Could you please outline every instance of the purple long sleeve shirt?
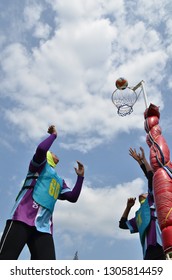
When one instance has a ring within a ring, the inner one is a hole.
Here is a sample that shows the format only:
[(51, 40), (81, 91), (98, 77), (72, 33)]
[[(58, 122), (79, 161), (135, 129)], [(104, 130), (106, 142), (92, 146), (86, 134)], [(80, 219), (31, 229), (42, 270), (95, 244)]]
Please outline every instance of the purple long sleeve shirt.
[[(33, 199), (32, 195), (34, 186), (36, 182), (36, 179), (32, 179), (29, 185), (32, 187), (28, 188), (23, 188), (18, 196), (14, 206), (12, 210), (10, 219), (20, 221), (25, 223), (30, 226), (36, 226), (37, 230), (43, 232), (52, 233), (52, 227), (53, 225), (51, 212), (47, 209), (37, 204)], [(52, 134), (49, 136), (39, 144), (33, 157), (30, 163), (27, 176), (37, 173), (40, 174), (44, 167), (47, 162), (46, 157), (47, 150), (48, 151), (56, 138), (56, 134)], [(76, 202), (80, 194), (84, 178), (82, 176), (78, 176), (74, 188), (70, 189), (63, 179), (63, 184), (62, 189), (60, 195), (58, 199), (65, 200), (72, 202)]]
[[(141, 167), (144, 173), (148, 180), (148, 197), (147, 197), (151, 213), (151, 218), (149, 226), (146, 232), (144, 243), (143, 245), (142, 243), (143, 256), (145, 256), (147, 248), (150, 246), (156, 246), (157, 243), (162, 246), (161, 233), (161, 231), (158, 222), (156, 213), (155, 206), (152, 189), (152, 181), (153, 175), (152, 171), (147, 172), (144, 164), (142, 164)], [(134, 218), (128, 220), (125, 218), (121, 218), (120, 223), (119, 221), (120, 227), (120, 228), (127, 229), (129, 229), (131, 233), (138, 233), (139, 231), (136, 220), (136, 217), (132, 217)]]

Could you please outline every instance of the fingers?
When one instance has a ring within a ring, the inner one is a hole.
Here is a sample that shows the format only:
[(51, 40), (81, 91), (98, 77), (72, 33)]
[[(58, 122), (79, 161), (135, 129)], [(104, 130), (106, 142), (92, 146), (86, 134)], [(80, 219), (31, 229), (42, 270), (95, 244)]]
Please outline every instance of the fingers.
[(76, 170), (77, 175), (84, 176), (84, 166), (81, 162), (77, 161), (76, 161), (78, 165), (78, 168), (75, 167), (75, 172)]
[(145, 157), (144, 149), (141, 147), (140, 146), (140, 150), (143, 158), (144, 157)]
[(49, 134), (56, 133), (57, 135), (57, 132), (55, 126), (56, 125), (53, 125), (49, 126), (49, 127), (47, 131)]
[(83, 168), (84, 167), (82, 163), (78, 161), (75, 161), (78, 163), (78, 167), (81, 168)]
[(132, 149), (130, 146), (129, 152), (131, 155), (134, 154), (136, 154), (136, 149)]
[(134, 149), (130, 148), (129, 151), (129, 155), (135, 159), (136, 161), (138, 159), (138, 155), (136, 151), (136, 149)]
[(132, 156), (133, 156), (134, 151), (133, 150), (131, 147), (129, 150), (129, 155)]
[(128, 198), (128, 201), (135, 201), (136, 200), (136, 196), (135, 198)]
[(135, 204), (136, 198), (128, 198), (127, 203), (128, 206), (133, 206)]
[(55, 128), (55, 127), (56, 126), (52, 125), (48, 127), (48, 132), (52, 132)]
[(131, 153), (133, 153), (133, 150), (130, 146), (129, 151)]

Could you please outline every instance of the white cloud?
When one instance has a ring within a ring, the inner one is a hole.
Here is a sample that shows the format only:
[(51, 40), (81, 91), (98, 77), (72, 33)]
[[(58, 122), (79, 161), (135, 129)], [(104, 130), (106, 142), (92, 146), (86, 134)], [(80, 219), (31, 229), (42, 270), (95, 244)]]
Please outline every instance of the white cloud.
[[(58, 17), (58, 24), (53, 31), (54, 36), (49, 38), (50, 29), (42, 14), (47, 8), (42, 4), (32, 4), (27, 6), (24, 13), (28, 28), (34, 28), (34, 34), (41, 39), (39, 44), (30, 49), (20, 43), (8, 45), (1, 54), (1, 65), (3, 72), (3, 79), (1, 80), (2, 96), (6, 96), (11, 99), (14, 105), (8, 111), (8, 106), (4, 114), (5, 119), (16, 126), (21, 131), (21, 138), (24, 142), (27, 138), (36, 139), (42, 135), (49, 124), (54, 122), (63, 137), (61, 147), (77, 149), (85, 152), (103, 143), (107, 143), (122, 131), (127, 131), (132, 128), (142, 129), (142, 124), (133, 120), (141, 120), (143, 112), (143, 102), (137, 102), (134, 117), (119, 121), (118, 117), (114, 119), (115, 111), (111, 99), (111, 94), (115, 87), (115, 79), (122, 75), (126, 77), (133, 86), (143, 79), (146, 83), (146, 87), (151, 93), (151, 102), (163, 103), (161, 93), (157, 88), (164, 77), (164, 71), (170, 54), (164, 47), (159, 31), (153, 25), (148, 27), (145, 17), (132, 23), (127, 23), (126, 18), (124, 1), (120, 1), (116, 7), (117, 10), (115, 14), (113, 1), (106, 2), (101, 0), (96, 2), (92, 1), (81, 2), (76, 0), (71, 2), (67, 1), (47, 1), (54, 11), (54, 19)], [(143, 0), (144, 6), (154, 11), (154, 7)], [(120, 10), (123, 23), (117, 15)], [(33, 127), (28, 131), (27, 127)], [(74, 136), (78, 137), (74, 142)], [(142, 10), (138, 9), (141, 15)], [(107, 14), (112, 16), (107, 18)], [(158, 2), (160, 6), (165, 7)]]
[(43, 6), (37, 3), (33, 3), (33, 1), (31, 4), (26, 6), (24, 10), (24, 15), (26, 27), (28, 29), (32, 28), (40, 21), (41, 17), (41, 15), (44, 9)]
[[(131, 182), (121, 184), (114, 187), (106, 186), (103, 188), (97, 188), (87, 187), (85, 184), (82, 189), (81, 194), (76, 204), (72, 204), (68, 202), (64, 201), (58, 201), (55, 209), (54, 218), (54, 224), (57, 225), (57, 231), (60, 230), (60, 232), (69, 232), (74, 233), (80, 236), (88, 235), (95, 236), (102, 236), (106, 238), (131, 238), (129, 232), (127, 234), (118, 227), (120, 219), (125, 208), (128, 197), (137, 197), (140, 193), (144, 192), (144, 182), (141, 178), (137, 178)], [(138, 207), (138, 201), (133, 208), (130, 214), (129, 218), (132, 218), (134, 214)]]
[(70, 21), (71, 22), (77, 22), (81, 20), (82, 19), (97, 19), (102, 13), (102, 3), (105, 1), (100, 0), (96, 1), (92, 1), (90, 0), (84, 1), (74, 0), (70, 2), (66, 0), (63, 1), (55, 0), (52, 2), (51, 0), (47, 0), (47, 1), (52, 7), (58, 14), (59, 19), (63, 24)]
[(51, 29), (49, 25), (47, 24), (38, 23), (35, 29), (34, 33), (35, 37), (39, 38), (46, 39), (49, 37)]
[(168, 15), (171, 15), (167, 12), (171, 9), (171, 2), (167, 0), (163, 1), (159, 0), (156, 1), (156, 5), (154, 2), (147, 0), (139, 0), (137, 4), (137, 12), (136, 12), (138, 15), (143, 17), (147, 22), (147, 24), (151, 24), (155, 26), (160, 25), (167, 20)]

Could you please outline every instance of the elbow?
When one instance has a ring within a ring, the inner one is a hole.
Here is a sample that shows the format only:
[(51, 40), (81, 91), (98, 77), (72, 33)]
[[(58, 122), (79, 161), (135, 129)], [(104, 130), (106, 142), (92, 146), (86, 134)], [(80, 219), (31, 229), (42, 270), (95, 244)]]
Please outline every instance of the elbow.
[(121, 222), (119, 220), (119, 228), (122, 228)]
[(78, 200), (78, 198), (74, 198), (67, 200), (72, 203), (76, 203)]
[(126, 219), (125, 218), (121, 218), (121, 220), (119, 222), (119, 228), (124, 229), (128, 229), (128, 226), (126, 224)]

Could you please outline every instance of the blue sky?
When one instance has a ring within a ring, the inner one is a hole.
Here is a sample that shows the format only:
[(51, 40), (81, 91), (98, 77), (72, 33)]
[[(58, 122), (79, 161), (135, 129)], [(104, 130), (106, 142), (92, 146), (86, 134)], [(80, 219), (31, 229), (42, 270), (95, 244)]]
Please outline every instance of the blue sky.
[[(160, 124), (168, 144), (171, 145), (172, 130), (171, 119), (171, 90), (172, 86), (171, 71), (172, 49), (172, 22), (171, 18), (172, 8), (171, 0), (157, 0), (155, 5), (154, 1), (144, 0), (133, 1), (123, 0), (84, 0), (43, 0), (39, 1), (25, 0), (1, 0), (0, 5), (0, 125), (0, 164), (1, 168), (0, 177), (0, 233), (4, 228), (5, 222), (8, 217), (16, 196), (26, 175), (28, 164), (38, 143), (47, 136), (46, 132), (49, 125), (54, 123), (58, 131), (58, 138), (51, 149), (61, 158), (57, 171), (66, 181), (73, 188), (76, 178), (74, 168), (77, 159), (85, 164), (85, 179), (81, 195), (76, 205), (65, 201), (57, 202), (54, 215), (54, 236), (57, 258), (63, 260), (73, 258), (77, 250), (79, 259), (88, 260), (126, 260), (143, 259), (138, 235), (129, 233), (118, 228), (118, 223), (126, 204), (127, 198), (137, 196), (147, 188), (146, 181), (140, 169), (128, 153), (129, 147), (138, 149), (141, 145), (145, 150), (145, 154), (149, 158), (149, 150), (145, 142), (145, 137), (143, 113), (145, 109), (144, 100), (142, 94), (134, 107), (134, 111), (131, 115), (124, 117), (118, 116), (116, 109), (111, 100), (111, 95), (115, 88), (115, 80), (121, 76), (126, 77), (130, 87), (144, 79), (148, 101), (160, 106), (161, 115)], [(29, 254), (26, 247), (19, 259), (29, 259)], [(137, 203), (130, 216), (137, 210)]]

